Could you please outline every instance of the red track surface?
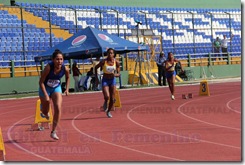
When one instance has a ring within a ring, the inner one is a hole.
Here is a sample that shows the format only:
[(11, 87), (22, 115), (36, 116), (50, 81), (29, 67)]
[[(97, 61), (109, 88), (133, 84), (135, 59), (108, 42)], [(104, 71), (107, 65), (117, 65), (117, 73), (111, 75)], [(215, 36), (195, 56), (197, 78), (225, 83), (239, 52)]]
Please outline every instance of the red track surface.
[[(86, 94), (63, 96), (63, 104), (62, 117), (58, 131), (59, 141), (54, 141), (49, 136), (50, 132), (49, 128), (43, 131), (30, 131), (31, 126), (34, 122), (35, 107), (37, 98), (6, 100), (0, 100), (0, 124), (3, 133), (6, 151), (6, 160), (9, 161), (241, 161), (241, 123), (241, 82), (230, 82), (226, 83), (209, 83), (211, 96), (198, 96), (199, 89), (199, 85), (176, 86), (176, 100), (172, 101), (170, 95), (168, 88), (157, 88), (130, 90), (121, 90), (120, 95), (122, 104), (122, 108), (112, 112), (113, 118), (107, 118), (104, 112), (99, 111), (103, 101), (102, 92)], [(190, 92), (194, 93), (194, 98), (185, 100), (181, 98), (181, 94)]]

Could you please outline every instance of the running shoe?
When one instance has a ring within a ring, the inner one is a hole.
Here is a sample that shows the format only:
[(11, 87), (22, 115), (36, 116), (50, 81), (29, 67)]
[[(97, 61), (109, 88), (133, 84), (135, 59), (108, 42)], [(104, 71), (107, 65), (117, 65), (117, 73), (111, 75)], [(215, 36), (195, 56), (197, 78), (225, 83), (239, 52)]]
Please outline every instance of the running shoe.
[(101, 91), (97, 88), (95, 88), (94, 91)]
[(45, 119), (49, 120), (49, 116), (50, 118), (49, 113), (46, 115), (41, 112), (40, 114), (42, 118), (47, 118)]
[(106, 114), (108, 118), (112, 118), (112, 116), (109, 110), (108, 112), (107, 110)]
[(175, 100), (175, 99), (174, 95), (171, 95), (171, 99), (174, 100)]
[(108, 110), (108, 106), (106, 100), (103, 105), (103, 108), (105, 112)]
[(50, 137), (54, 139), (55, 140), (59, 140), (59, 138), (56, 133), (56, 131), (52, 131), (50, 135)]

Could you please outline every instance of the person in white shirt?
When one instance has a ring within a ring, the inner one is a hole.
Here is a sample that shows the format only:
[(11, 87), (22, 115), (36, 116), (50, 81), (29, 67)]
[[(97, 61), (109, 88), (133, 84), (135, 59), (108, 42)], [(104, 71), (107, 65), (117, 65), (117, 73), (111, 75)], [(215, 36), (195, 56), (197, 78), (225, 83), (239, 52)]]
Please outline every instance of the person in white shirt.
[(226, 38), (226, 35), (223, 35), (223, 39), (221, 40), (221, 44), (222, 54), (224, 58), (222, 59), (228, 60), (228, 53), (227, 52), (228, 42), (231, 42), (233, 37), (233, 33), (231, 36), (231, 38)]

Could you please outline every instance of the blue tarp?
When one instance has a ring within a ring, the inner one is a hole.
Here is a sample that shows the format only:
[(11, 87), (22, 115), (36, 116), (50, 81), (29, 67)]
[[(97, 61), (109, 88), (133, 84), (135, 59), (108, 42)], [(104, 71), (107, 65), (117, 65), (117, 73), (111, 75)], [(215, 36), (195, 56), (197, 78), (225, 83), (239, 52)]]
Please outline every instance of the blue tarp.
[(87, 27), (72, 36), (64, 41), (51, 48), (46, 51), (35, 57), (35, 61), (37, 62), (46, 60), (50, 60), (55, 49), (59, 49), (64, 55), (65, 60), (66, 59), (83, 59), (90, 58), (91, 54), (96, 55), (101, 55), (101, 56), (105, 53), (108, 48), (114, 48), (117, 54), (121, 54), (133, 51), (142, 51), (147, 50), (147, 46), (145, 45), (141, 45), (137, 43), (127, 40), (123, 39), (119, 37), (99, 30), (91, 27)]

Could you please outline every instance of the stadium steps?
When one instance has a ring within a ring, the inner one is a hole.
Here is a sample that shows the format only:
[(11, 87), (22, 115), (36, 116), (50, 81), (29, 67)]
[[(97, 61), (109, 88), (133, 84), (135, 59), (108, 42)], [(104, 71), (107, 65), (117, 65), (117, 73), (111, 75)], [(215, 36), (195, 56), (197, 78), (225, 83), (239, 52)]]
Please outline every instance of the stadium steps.
[[(158, 71), (157, 69), (153, 69), (150, 74), (150, 81), (148, 78), (148, 73), (146, 71), (142, 70), (141, 73), (142, 83), (145, 85), (151, 83), (156, 84), (154, 85), (158, 85)], [(137, 84), (139, 81), (139, 74), (138, 70), (137, 73), (136, 71), (134, 76), (134, 72), (134, 71), (130, 71), (128, 72), (129, 74), (129, 84), (132, 84), (134, 78), (134, 84)], [(183, 79), (181, 78), (177, 75), (176, 74), (175, 81), (176, 82), (183, 82)]]
[[(35, 16), (31, 13), (24, 10), (23, 11), (23, 16), (24, 20), (26, 20), (28, 24), (33, 24), (38, 28), (44, 28), (46, 33), (50, 33), (49, 26), (49, 22), (43, 20), (42, 18)], [(52, 31), (52, 32), (55, 36), (55, 37), (59, 38), (63, 38), (64, 40), (72, 36), (73, 35), (64, 30), (60, 29), (60, 27), (59, 26), (51, 25)], [(16, 12), (16, 9), (14, 8), (6, 8), (5, 10), (6, 10), (10, 13), (8, 14), (16, 15), (21, 21), (21, 16), (20, 12)]]

